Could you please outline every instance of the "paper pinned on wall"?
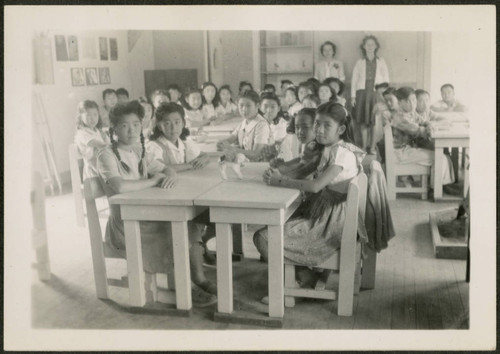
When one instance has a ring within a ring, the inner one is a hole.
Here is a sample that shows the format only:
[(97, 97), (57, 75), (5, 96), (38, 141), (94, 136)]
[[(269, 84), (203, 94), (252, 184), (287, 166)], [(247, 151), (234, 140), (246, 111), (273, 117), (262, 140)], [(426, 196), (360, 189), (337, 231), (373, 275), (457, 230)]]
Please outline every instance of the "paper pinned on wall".
[(56, 56), (56, 60), (59, 61), (68, 61), (68, 52), (66, 43), (66, 39), (64, 35), (55, 35)]
[(82, 59), (98, 59), (97, 54), (96, 43), (95, 38), (91, 37), (86, 37), (82, 38)]
[(118, 60), (118, 50), (117, 39), (115, 38), (109, 38), (110, 59), (111, 60)]
[(108, 60), (108, 45), (107, 38), (105, 37), (99, 37), (99, 41), (100, 57), (101, 60)]
[(79, 56), (78, 41), (77, 37), (73, 35), (67, 36), (68, 46), (69, 60), (72, 61), (77, 61), (79, 60)]

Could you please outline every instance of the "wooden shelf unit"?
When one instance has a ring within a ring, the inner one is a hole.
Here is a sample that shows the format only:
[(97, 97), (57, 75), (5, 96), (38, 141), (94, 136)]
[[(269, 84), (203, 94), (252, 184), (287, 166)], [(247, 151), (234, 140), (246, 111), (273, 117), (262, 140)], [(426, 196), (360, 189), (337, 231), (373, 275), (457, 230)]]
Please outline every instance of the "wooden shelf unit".
[(259, 56), (261, 89), (268, 83), (274, 84), (279, 94), (280, 85), (282, 79), (288, 79), (297, 84), (313, 76), (314, 72), (313, 35), (313, 31), (260, 31), (259, 35), (260, 43), (259, 42), (260, 51)]

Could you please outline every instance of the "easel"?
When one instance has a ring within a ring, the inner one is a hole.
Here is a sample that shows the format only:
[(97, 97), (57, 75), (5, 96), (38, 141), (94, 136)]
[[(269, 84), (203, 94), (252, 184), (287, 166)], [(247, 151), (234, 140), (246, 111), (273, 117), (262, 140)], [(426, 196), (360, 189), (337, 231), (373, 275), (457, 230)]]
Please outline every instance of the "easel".
[(46, 112), (42, 98), (36, 87), (34, 88), (33, 95), (33, 118), (35, 123), (34, 130), (34, 138), (40, 139), (42, 150), (42, 157), (44, 165), (44, 183), (49, 183), (51, 194), (54, 195), (54, 186), (57, 186), (59, 193), (62, 193), (62, 188), (59, 176), (55, 162), (55, 154), (49, 127), (47, 120)]

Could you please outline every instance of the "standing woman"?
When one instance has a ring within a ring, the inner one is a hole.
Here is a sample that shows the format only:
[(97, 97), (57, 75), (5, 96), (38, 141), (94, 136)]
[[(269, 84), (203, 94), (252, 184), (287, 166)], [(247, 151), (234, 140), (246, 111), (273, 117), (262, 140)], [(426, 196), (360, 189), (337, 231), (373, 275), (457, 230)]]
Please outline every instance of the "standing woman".
[(377, 101), (377, 97), (374, 86), (385, 82), (389, 83), (389, 74), (387, 66), (384, 60), (377, 55), (380, 45), (376, 37), (372, 35), (365, 36), (360, 47), (364, 57), (358, 60), (353, 70), (351, 85), (351, 104), (353, 108), (353, 117), (356, 124), (356, 129), (361, 135), (361, 141), (357, 143), (361, 148), (369, 150), (370, 143), (368, 137), (368, 129), (371, 129), (373, 125), (372, 111)]
[(336, 52), (336, 45), (330, 41), (326, 41), (321, 45), (320, 50), (321, 53), (324, 58), (325, 59), (317, 63), (316, 62), (314, 77), (322, 82), (329, 77), (334, 77), (339, 79), (343, 82), (345, 80), (344, 67), (342, 62), (338, 60), (334, 59)]

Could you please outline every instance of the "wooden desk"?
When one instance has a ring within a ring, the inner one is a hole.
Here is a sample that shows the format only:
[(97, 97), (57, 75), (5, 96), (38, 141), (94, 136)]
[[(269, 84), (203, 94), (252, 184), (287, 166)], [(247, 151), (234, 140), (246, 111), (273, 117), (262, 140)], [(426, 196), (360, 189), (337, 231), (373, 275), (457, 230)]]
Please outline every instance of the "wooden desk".
[(242, 170), (245, 177), (242, 181), (234, 180), (221, 183), (194, 199), (194, 205), (210, 207), (210, 220), (216, 223), (217, 251), (217, 277), (218, 299), (218, 312), (224, 316), (231, 316), (231, 322), (238, 322), (247, 323), (252, 322), (246, 315), (233, 314), (232, 261), (231, 259), (232, 245), (231, 224), (237, 223), (267, 225), (269, 232), (269, 261), (268, 265), (269, 283), (269, 316), (280, 319), (284, 316), (284, 280), (283, 245), (283, 225), (296, 209), (300, 203), (300, 194), (298, 190), (269, 186), (262, 181), (262, 174), (269, 165), (265, 163), (248, 163)]
[[(437, 129), (431, 132), (431, 137), (434, 141), (435, 145), (434, 157), (434, 201), (448, 199), (450, 198), (443, 198), (442, 179), (443, 149), (449, 147), (462, 147), (464, 155), (465, 154), (469, 145), (469, 134), (468, 125), (463, 123), (455, 123), (446, 129), (441, 130)], [(464, 173), (468, 173), (466, 169)], [(464, 197), (466, 192), (464, 191)]]
[(227, 120), (220, 124), (216, 125), (210, 125), (203, 127), (203, 131), (204, 131), (210, 134), (215, 134), (226, 133), (226, 134), (230, 133), (242, 122), (243, 118), (241, 117), (236, 117)]
[(177, 310), (190, 310), (192, 306), (191, 295), (191, 284), (189, 260), (188, 228), (186, 223), (201, 213), (205, 208), (193, 205), (193, 200), (221, 182), (217, 163), (212, 162), (202, 170), (192, 170), (179, 173), (179, 178), (176, 185), (171, 189), (152, 188), (140, 191), (115, 195), (109, 199), (109, 203), (120, 205), (122, 218), (124, 222), (127, 261), (129, 281), (130, 301), (131, 306), (143, 307), (146, 303), (145, 290), (145, 277), (143, 269), (142, 252), (139, 221), (171, 221), (172, 228), (176, 298)]

